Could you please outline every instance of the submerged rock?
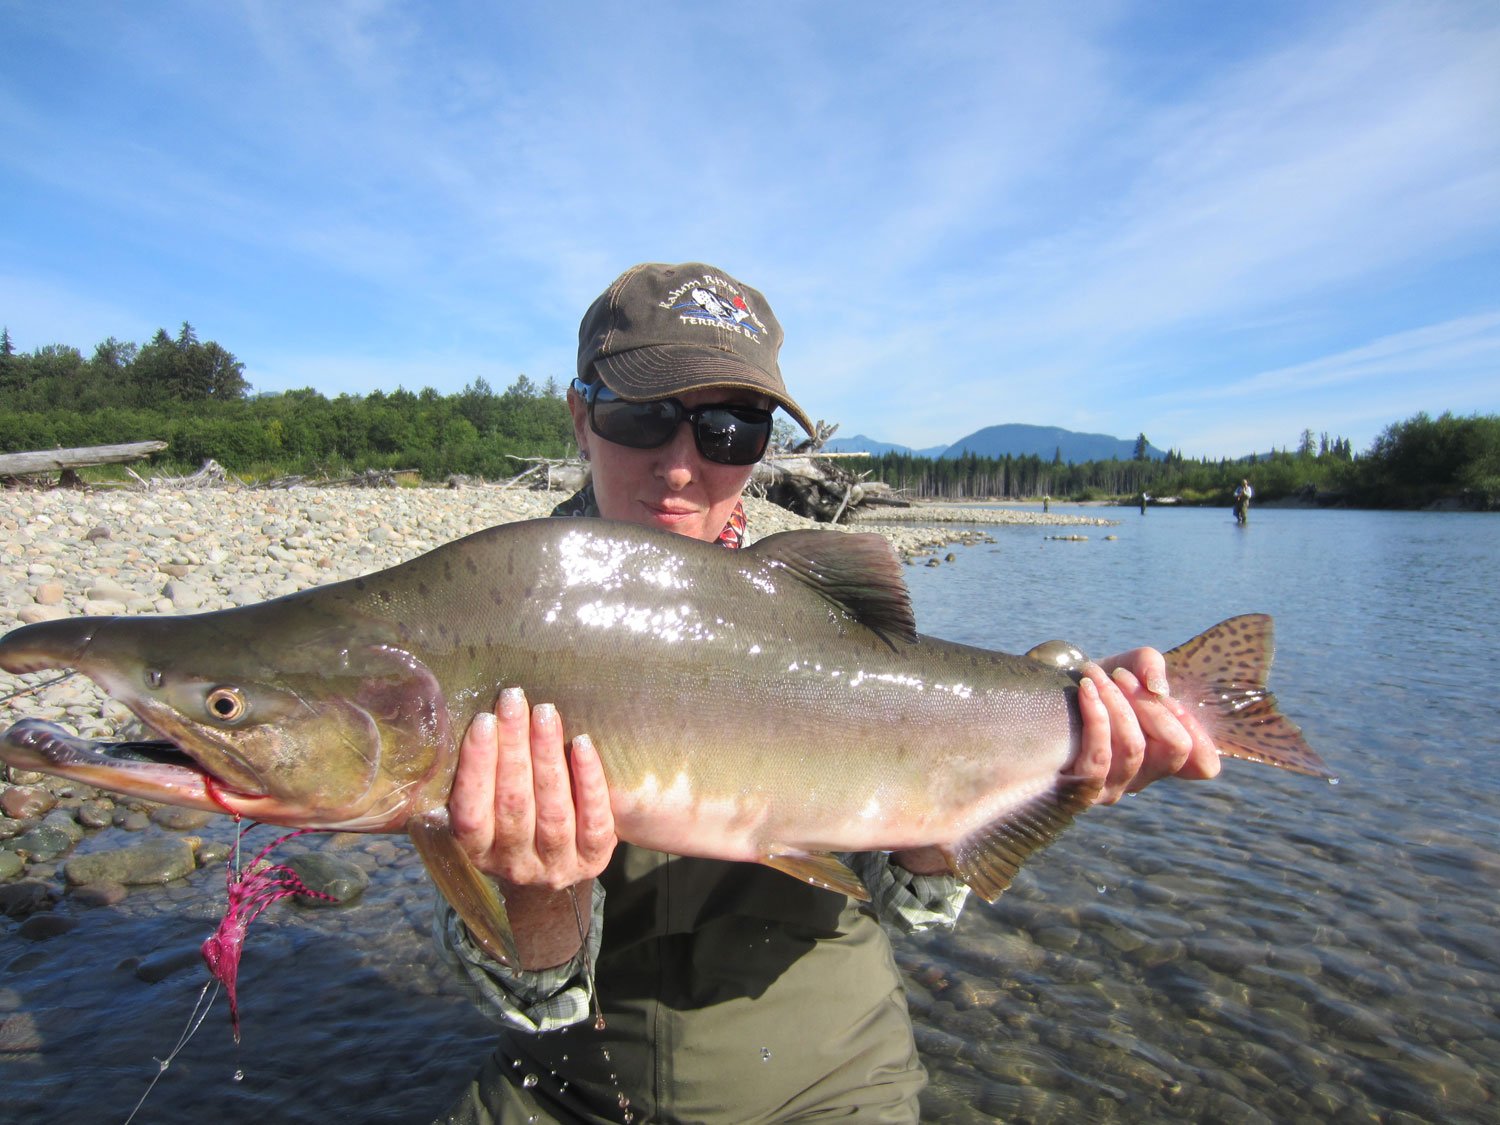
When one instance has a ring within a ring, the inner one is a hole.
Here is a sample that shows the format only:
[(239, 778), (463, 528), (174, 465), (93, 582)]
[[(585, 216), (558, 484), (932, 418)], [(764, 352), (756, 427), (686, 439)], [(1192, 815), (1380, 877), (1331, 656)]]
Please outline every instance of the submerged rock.
[(369, 876), (362, 868), (348, 860), (320, 853), (303, 853), (287, 858), (286, 865), (296, 872), (308, 889), (329, 898), (311, 898), (298, 895), (295, 901), (300, 905), (314, 907), (346, 904), (358, 898), (369, 885)]
[(165, 883), (185, 876), (197, 868), (192, 846), (186, 841), (179, 839), (147, 840), (129, 847), (72, 858), (64, 866), (65, 879), (73, 886), (112, 881), (128, 886)]

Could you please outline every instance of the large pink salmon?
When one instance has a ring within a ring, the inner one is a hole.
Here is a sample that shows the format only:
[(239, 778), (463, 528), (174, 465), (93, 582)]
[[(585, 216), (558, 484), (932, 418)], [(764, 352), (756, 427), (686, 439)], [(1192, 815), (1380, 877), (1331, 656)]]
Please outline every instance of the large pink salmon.
[[(813, 531), (776, 534), (738, 553), (631, 525), (595, 520), (548, 519), (490, 528), (391, 569), (250, 606), (189, 616), (82, 617), (27, 625), (0, 639), (0, 667), (15, 673), (77, 668), (126, 705), (164, 742), (95, 744), (37, 720), (21, 720), (0, 739), (0, 759), (127, 794), (292, 826), (411, 834), (439, 886), (492, 955), (509, 958), (514, 946), (501, 901), (454, 841), (445, 811), (459, 740), (470, 719), (509, 685), (557, 706), (569, 736), (590, 733), (603, 760), (620, 839), (678, 854), (764, 863), (833, 890), (865, 898), (865, 890), (832, 853), (938, 845), (956, 874), (989, 901), (1002, 892), (1028, 854), (1052, 839), (1097, 792), (1067, 771), (1079, 747), (1076, 650), (1054, 642), (1019, 657), (918, 636), (899, 561), (882, 537)], [(1173, 693), (1196, 706), (1223, 753), (1326, 777), (1327, 770), (1264, 688), (1272, 653), (1271, 618), (1253, 614), (1228, 620), (1166, 655)]]

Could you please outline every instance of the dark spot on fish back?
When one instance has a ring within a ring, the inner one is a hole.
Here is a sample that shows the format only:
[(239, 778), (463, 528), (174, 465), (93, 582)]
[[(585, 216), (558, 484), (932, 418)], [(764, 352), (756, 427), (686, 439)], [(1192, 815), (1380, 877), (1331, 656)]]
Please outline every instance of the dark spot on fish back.
[(417, 589), (419, 595), (424, 598), (428, 597), (430, 592), (425, 582), (419, 582)]
[(353, 587), (356, 591), (363, 592), (366, 588), (366, 582), (364, 578), (361, 577), (354, 580)]
[(465, 567), (469, 574), (473, 575), (477, 575), (479, 571), (477, 564), (471, 556), (465, 556)]

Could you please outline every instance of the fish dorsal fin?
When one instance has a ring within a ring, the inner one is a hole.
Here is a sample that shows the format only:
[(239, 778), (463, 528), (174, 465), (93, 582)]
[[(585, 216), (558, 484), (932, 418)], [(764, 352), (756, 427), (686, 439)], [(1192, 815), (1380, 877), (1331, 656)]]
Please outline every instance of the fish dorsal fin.
[(759, 541), (746, 550), (764, 561), (784, 569), (865, 626), (885, 638), (916, 642), (917, 636), (915, 619), (900, 562), (887, 539), (874, 533), (843, 533), (813, 530), (800, 530), (774, 534)]
[(1208, 728), (1221, 753), (1319, 777), (1333, 776), (1319, 755), (1305, 742), (1297, 725), (1279, 711), (1275, 696), (1265, 687), (1274, 654), (1273, 618), (1264, 614), (1247, 614), (1230, 618), (1164, 654), (1173, 696), (1196, 709), (1196, 717)]
[(1050, 844), (1072, 821), (1075, 816), (1091, 804), (1101, 788), (1097, 780), (1062, 777), (1055, 788), (1037, 796), (962, 840), (953, 848), (949, 859), (952, 872), (988, 902), (993, 902), (1006, 890), (1022, 865), (1032, 853)]
[(762, 859), (761, 863), (814, 886), (847, 895), (860, 901), (870, 901), (869, 891), (853, 872), (841, 861), (831, 853), (807, 853), (773, 847), (770, 853)]
[(458, 913), (474, 940), (496, 961), (512, 967), (519, 967), (519, 959), (503, 900), (494, 882), (477, 869), (455, 839), (446, 807), (411, 817), (405, 827), (439, 890)]

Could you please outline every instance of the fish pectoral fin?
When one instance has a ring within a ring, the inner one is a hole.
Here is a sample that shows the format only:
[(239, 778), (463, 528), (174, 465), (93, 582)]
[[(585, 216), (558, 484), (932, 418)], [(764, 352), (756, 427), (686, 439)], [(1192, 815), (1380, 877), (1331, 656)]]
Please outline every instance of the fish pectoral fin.
[(1102, 786), (1096, 780), (1061, 777), (1055, 790), (1039, 795), (945, 850), (954, 874), (988, 902), (993, 902), (1006, 890), (1024, 862), (1035, 852), (1045, 847), (1070, 825), (1075, 816), (1092, 804)]
[(1274, 654), (1274, 628), (1272, 618), (1264, 614), (1245, 614), (1226, 620), (1164, 654), (1172, 695), (1190, 706), (1198, 719), (1208, 730), (1223, 755), (1255, 761), (1311, 776), (1333, 778), (1324, 760), (1304, 741), (1299, 727), (1279, 710), (1275, 696), (1265, 687)]
[(901, 563), (887, 539), (877, 534), (867, 533), (831, 535), (815, 530), (798, 530), (769, 535), (745, 551), (786, 568), (792, 575), (890, 643), (894, 639), (913, 643), (918, 639), (915, 618)]
[(843, 894), (860, 901), (867, 901), (871, 898), (868, 889), (846, 865), (831, 853), (807, 853), (774, 847), (760, 862), (799, 880), (820, 888)]
[(509, 967), (519, 967), (519, 960), (503, 899), (494, 881), (478, 870), (456, 841), (446, 807), (413, 816), (405, 826), (437, 887), (461, 918), (473, 938), (490, 957)]

